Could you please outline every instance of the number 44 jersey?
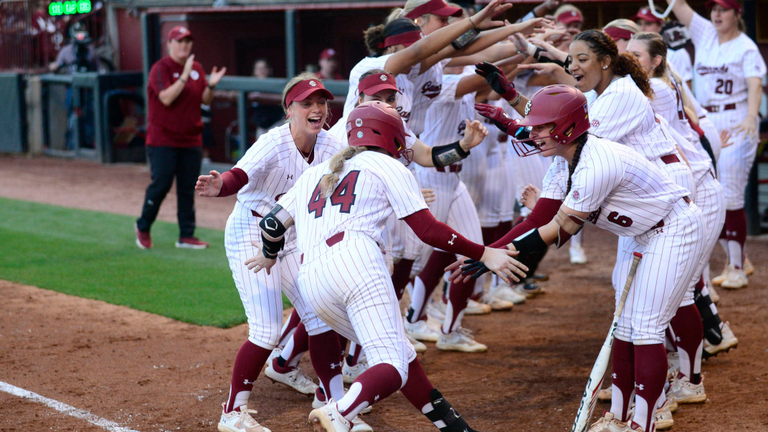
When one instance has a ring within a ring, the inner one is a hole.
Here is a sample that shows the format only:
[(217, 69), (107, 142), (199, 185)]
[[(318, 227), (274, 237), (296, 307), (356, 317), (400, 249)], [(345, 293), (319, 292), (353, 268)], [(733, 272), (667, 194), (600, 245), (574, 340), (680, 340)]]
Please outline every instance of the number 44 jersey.
[(321, 180), (326, 174), (330, 174), (329, 161), (307, 170), (290, 190), (277, 201), (295, 220), (298, 248), (304, 253), (339, 232), (355, 231), (369, 236), (381, 246), (383, 242), (383, 233), (386, 220), (392, 211), (399, 220), (427, 207), (414, 177), (408, 169), (391, 156), (374, 151), (363, 151), (345, 162), (343, 170), (338, 175), (339, 180), (334, 189), (325, 197), (321, 190)]
[(678, 200), (688, 195), (688, 191), (676, 184), (652, 162), (629, 147), (590, 135), (582, 150), (576, 167), (571, 178), (571, 188), (568, 192), (569, 164), (563, 157), (555, 157), (544, 180), (541, 197), (563, 201), (564, 206), (577, 211), (589, 213), (588, 221), (620, 236), (631, 237), (640, 235), (652, 229), (667, 215)]

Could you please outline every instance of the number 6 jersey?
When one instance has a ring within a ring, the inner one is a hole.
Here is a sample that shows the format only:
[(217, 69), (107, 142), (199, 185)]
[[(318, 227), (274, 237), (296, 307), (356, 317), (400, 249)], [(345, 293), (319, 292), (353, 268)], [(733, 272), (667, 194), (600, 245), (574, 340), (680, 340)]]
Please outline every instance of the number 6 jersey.
[(619, 236), (632, 237), (645, 233), (658, 224), (660, 220), (669, 214), (675, 202), (688, 194), (687, 190), (677, 185), (663, 172), (639, 153), (626, 146), (590, 135), (582, 150), (578, 164), (572, 176), (572, 188), (566, 197), (569, 172), (568, 162), (563, 157), (556, 157), (550, 167), (544, 180), (541, 197), (563, 201), (564, 206), (577, 211), (590, 213), (588, 221)]
[(328, 161), (306, 171), (289, 191), (278, 200), (278, 204), (288, 211), (295, 222), (298, 248), (304, 253), (338, 232), (345, 231), (363, 232), (381, 245), (383, 232), (386, 220), (393, 211), (398, 220), (427, 207), (414, 177), (408, 169), (391, 156), (373, 151), (363, 151), (345, 162), (344, 169), (339, 175), (339, 181), (335, 189), (327, 198), (322, 196), (319, 185), (321, 178), (330, 172)]

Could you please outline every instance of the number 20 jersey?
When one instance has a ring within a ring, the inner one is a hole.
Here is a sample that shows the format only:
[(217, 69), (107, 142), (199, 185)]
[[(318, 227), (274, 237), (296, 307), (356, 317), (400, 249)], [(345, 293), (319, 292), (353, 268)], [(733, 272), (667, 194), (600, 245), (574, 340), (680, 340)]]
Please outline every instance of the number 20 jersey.
[(577, 165), (572, 176), (572, 186), (566, 197), (569, 169), (568, 163), (563, 157), (556, 157), (550, 167), (544, 180), (541, 197), (563, 201), (564, 206), (577, 211), (590, 213), (587, 221), (620, 236), (631, 237), (643, 234), (658, 224), (660, 220), (669, 214), (675, 202), (688, 194), (687, 190), (677, 185), (663, 172), (639, 153), (626, 146), (590, 135), (586, 144), (583, 148)]
[(353, 231), (365, 233), (380, 245), (383, 244), (383, 233), (386, 220), (393, 211), (398, 220), (427, 207), (414, 177), (408, 169), (391, 156), (373, 151), (365, 151), (346, 161), (335, 190), (326, 198), (321, 195), (319, 184), (324, 175), (330, 173), (329, 162), (325, 162), (306, 171), (289, 191), (279, 199), (278, 203), (291, 215), (295, 222), (298, 248), (304, 253), (333, 235), (343, 231)]

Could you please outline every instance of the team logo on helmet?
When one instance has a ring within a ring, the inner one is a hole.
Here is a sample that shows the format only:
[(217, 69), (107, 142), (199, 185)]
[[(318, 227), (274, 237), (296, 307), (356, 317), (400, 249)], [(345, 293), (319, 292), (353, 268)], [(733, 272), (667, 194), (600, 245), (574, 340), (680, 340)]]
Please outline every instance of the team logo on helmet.
[(314, 81), (309, 81), (309, 85), (313, 87), (317, 86), (317, 83)]
[(526, 102), (525, 111), (525, 116), (529, 116), (528, 115), (531, 109), (532, 105), (532, 100), (529, 99), (527, 103)]
[(362, 127), (363, 123), (362, 119), (359, 118), (355, 120), (355, 126), (358, 127)]
[(363, 132), (362, 131), (358, 131), (357, 133), (357, 137), (360, 138), (364, 137), (363, 136)]
[(383, 75), (380, 75), (380, 79), (383, 81), (387, 81), (387, 76), (385, 74), (381, 74)]

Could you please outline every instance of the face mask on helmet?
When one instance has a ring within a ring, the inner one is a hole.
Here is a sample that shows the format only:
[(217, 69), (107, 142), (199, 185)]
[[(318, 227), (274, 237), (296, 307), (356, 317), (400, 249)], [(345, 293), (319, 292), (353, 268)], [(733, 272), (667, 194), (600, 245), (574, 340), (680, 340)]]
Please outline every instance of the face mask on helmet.
[[(521, 127), (512, 139), (513, 148), (520, 157), (525, 157), (537, 154), (554, 149), (559, 145), (559, 135), (554, 134), (557, 127), (556, 125), (549, 131), (549, 135), (536, 137), (535, 139), (530, 137), (531, 127)], [(555, 140), (555, 143), (546, 144), (542, 141), (547, 138)], [(570, 127), (569, 131), (573, 131), (574, 127)], [(568, 135), (568, 131), (565, 134)]]

